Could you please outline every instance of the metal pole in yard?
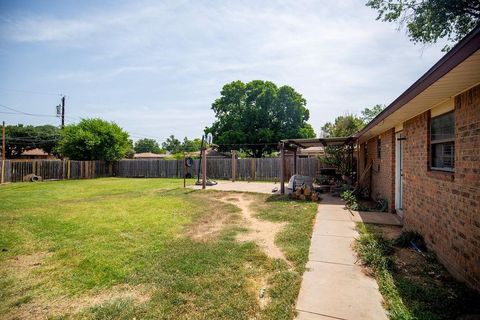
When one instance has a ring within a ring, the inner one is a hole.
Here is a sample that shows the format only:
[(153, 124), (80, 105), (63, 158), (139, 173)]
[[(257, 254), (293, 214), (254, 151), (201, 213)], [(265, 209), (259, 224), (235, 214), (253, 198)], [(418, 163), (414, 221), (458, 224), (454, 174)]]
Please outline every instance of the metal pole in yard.
[(207, 175), (206, 170), (207, 172), (207, 166), (206, 147), (204, 147), (202, 151), (203, 151), (202, 156), (202, 189), (206, 189), (206, 183)]
[(187, 169), (186, 165), (186, 161), (185, 152), (183, 154), (183, 166), (184, 170), (183, 171), (183, 176), (184, 179), (183, 183), (184, 181), (183, 185), (185, 189), (186, 186), (186, 170), (187, 172), (186, 167)]

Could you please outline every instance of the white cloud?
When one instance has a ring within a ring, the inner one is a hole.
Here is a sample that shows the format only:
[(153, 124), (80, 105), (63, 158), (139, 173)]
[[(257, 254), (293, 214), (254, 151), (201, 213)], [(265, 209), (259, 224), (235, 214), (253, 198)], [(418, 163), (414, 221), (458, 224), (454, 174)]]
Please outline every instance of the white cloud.
[[(405, 89), (441, 56), (438, 45), (425, 49), (424, 54), (410, 43), (403, 33), (396, 32), (394, 25), (375, 21), (375, 13), (359, 0), (320, 3), (316, 1), (246, 2), (203, 1), (175, 2), (140, 1), (118, 5), (107, 10), (97, 7), (66, 18), (60, 13), (38, 14), (31, 12), (3, 17), (2, 37), (11, 43), (22, 43), (38, 49), (39, 54), (62, 58), (61, 66), (46, 66), (48, 73), (37, 77), (53, 87), (60, 86), (79, 101), (74, 109), (84, 116), (93, 111), (87, 105), (99, 101), (106, 107), (95, 109), (95, 114), (100, 117), (118, 119), (127, 128), (144, 129), (166, 137), (175, 130), (180, 136), (197, 134), (214, 119), (210, 107), (224, 83), (238, 79), (248, 81), (255, 79), (271, 80), (280, 85), (291, 85), (307, 99), (311, 114), (311, 122), (318, 133), (323, 123), (346, 111), (357, 112), (365, 107), (378, 103), (389, 103)], [(116, 110), (121, 105), (125, 113), (107, 110)], [(148, 113), (138, 107), (146, 106)]]

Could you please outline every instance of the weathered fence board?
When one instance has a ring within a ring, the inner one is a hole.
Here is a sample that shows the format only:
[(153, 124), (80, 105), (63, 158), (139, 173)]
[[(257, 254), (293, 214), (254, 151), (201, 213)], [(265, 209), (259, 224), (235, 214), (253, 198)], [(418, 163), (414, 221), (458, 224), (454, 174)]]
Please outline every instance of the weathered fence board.
[[(115, 176), (120, 177), (171, 178), (182, 178), (187, 171), (192, 177), (197, 177), (200, 160), (194, 160), (192, 167), (185, 168), (182, 160), (158, 160), (139, 159), (135, 160), (122, 160), (109, 163), (102, 161), (37, 160), (5, 160), (4, 182), (18, 182), (23, 181), (25, 176), (32, 174), (38, 175), (45, 179), (84, 179)], [(236, 159), (236, 180), (245, 180), (272, 181), (280, 179), (280, 168), (281, 162), (280, 158), (248, 158), (246, 159)], [(209, 158), (207, 162), (207, 176), (211, 179), (232, 179), (232, 159)], [(320, 161), (316, 158), (298, 158), (297, 163), (297, 172), (303, 175), (316, 176), (321, 165)], [(293, 158), (286, 158), (285, 171), (287, 181), (294, 172), (294, 163)]]

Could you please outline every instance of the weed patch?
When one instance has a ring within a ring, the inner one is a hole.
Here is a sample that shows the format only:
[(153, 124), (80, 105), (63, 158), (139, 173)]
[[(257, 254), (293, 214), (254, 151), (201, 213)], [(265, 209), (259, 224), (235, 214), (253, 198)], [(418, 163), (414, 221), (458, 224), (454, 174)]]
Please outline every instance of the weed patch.
[(439, 264), (432, 253), (425, 251), (421, 253), (417, 252), (417, 248), (425, 248), (422, 237), (417, 234), (410, 232), (403, 233), (395, 239), (386, 240), (382, 235), (382, 227), (359, 223), (357, 225), (360, 235), (356, 242), (355, 248), (360, 259), (364, 265), (376, 278), (391, 319), (397, 320), (404, 319), (455, 319), (463, 316), (480, 315), (480, 309), (477, 302), (480, 301), (480, 297), (474, 292), (452, 278), (443, 266)]

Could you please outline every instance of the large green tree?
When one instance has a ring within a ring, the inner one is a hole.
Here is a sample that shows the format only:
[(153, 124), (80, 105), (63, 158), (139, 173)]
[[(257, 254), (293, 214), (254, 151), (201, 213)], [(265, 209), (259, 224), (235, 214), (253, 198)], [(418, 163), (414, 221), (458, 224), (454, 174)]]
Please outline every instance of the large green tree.
[[(445, 38), (450, 41), (456, 42), (462, 38), (480, 23), (480, 0), (369, 0), (366, 5), (378, 11), (378, 15), (377, 20), (392, 22), (396, 22), (401, 26), (405, 25), (411, 40), (416, 43), (435, 43), (440, 39)], [(450, 46), (446, 46), (443, 50), (448, 50)]]
[(61, 139), (58, 146), (58, 151), (64, 156), (74, 160), (98, 160), (113, 161), (123, 158), (132, 147), (132, 143), (127, 132), (126, 132), (116, 124), (112, 122), (108, 122), (98, 118), (84, 119), (77, 124), (66, 125), (61, 132)]
[(135, 142), (134, 147), (135, 152), (138, 153), (143, 153), (148, 152), (160, 154), (162, 150), (161, 150), (159, 145), (157, 141), (156, 140), (147, 138), (143, 138)]
[(313, 129), (307, 122), (309, 118), (309, 112), (306, 106), (306, 100), (292, 88), (288, 86), (277, 87), (273, 82), (256, 80), (245, 84), (241, 81), (235, 81), (227, 84), (222, 88), (220, 97), (212, 104), (212, 108), (215, 113), (216, 121), (209, 127), (205, 131), (213, 134), (215, 144), (219, 145), (220, 151), (228, 151), (232, 149), (241, 150), (251, 156), (260, 157), (265, 154), (276, 150), (276, 144), (279, 140), (289, 138), (311, 138), (316, 136)]
[(57, 127), (50, 125), (46, 125), (36, 126), (19, 124), (15, 125), (6, 126), (6, 148), (5, 153), (8, 158), (15, 158), (25, 151), (37, 148), (42, 148), (46, 153), (52, 154), (59, 138), (59, 130)]

